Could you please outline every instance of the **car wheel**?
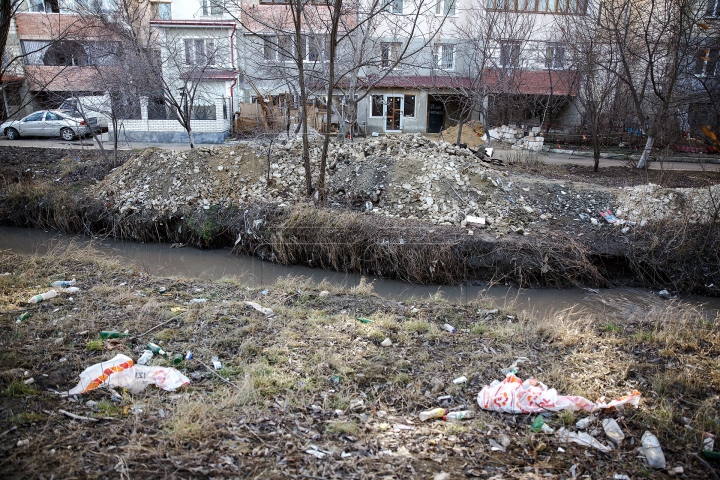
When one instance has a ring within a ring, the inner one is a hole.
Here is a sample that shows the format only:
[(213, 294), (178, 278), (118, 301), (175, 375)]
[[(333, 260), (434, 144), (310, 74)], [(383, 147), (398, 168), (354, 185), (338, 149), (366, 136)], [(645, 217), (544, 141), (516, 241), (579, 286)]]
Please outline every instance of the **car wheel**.
[(75, 134), (73, 130), (70, 128), (64, 128), (60, 131), (60, 135), (63, 140), (67, 141), (71, 141), (75, 138)]
[(8, 128), (7, 130), (6, 128), (5, 134), (9, 140), (15, 140), (19, 138), (20, 137), (19, 133), (16, 129), (12, 128)]

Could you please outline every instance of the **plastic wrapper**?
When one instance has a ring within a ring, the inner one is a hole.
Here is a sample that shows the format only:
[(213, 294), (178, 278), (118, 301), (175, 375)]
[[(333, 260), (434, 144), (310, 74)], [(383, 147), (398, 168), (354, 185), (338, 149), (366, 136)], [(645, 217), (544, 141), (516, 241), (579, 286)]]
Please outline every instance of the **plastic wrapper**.
[(189, 379), (174, 368), (134, 365), (133, 360), (125, 355), (119, 354), (112, 359), (90, 366), (80, 374), (80, 381), (77, 386), (67, 393), (71, 395), (83, 394), (102, 386), (127, 388), (130, 393), (138, 393), (151, 384), (168, 391), (173, 391), (190, 383)]
[(600, 409), (614, 407), (625, 404), (638, 405), (640, 397), (639, 391), (633, 391), (630, 395), (616, 399), (608, 403), (605, 402), (604, 397), (595, 402), (579, 396), (560, 396), (556, 390), (548, 387), (535, 379), (530, 379), (523, 381), (510, 372), (503, 381), (494, 380), (490, 385), (485, 385), (478, 395), (478, 404), (482, 409), (506, 413), (518, 414), (523, 413), (536, 413), (546, 411), (559, 411), (568, 409), (575, 411), (584, 410), (590, 412)]

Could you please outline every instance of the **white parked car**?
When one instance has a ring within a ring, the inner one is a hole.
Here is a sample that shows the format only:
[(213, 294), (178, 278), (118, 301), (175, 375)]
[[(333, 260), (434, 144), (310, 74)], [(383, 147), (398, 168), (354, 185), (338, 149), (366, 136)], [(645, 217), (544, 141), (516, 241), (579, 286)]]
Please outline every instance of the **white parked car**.
[(63, 140), (70, 141), (77, 137), (85, 136), (91, 132), (86, 122), (81, 118), (77, 118), (72, 116), (71, 112), (60, 110), (43, 110), (31, 114), (20, 120), (13, 120), (7, 121), (0, 125), (0, 130), (9, 140), (13, 140), (17, 139), (21, 136), (31, 136), (61, 137)]

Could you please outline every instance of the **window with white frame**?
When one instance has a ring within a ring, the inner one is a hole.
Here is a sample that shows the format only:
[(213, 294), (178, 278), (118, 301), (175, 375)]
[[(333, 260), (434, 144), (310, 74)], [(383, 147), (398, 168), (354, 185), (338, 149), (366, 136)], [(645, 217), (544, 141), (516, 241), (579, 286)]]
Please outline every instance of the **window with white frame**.
[(302, 37), (303, 44), (301, 54), (304, 62), (319, 62), (328, 61), (330, 52), (329, 36), (323, 35), (306, 35)]
[(399, 58), (402, 47), (402, 42), (381, 42), (380, 46), (381, 50), (381, 66), (384, 68), (391, 67), (395, 65)]
[(151, 2), (151, 13), (152, 19), (168, 20), (172, 18), (171, 13), (171, 3)]
[(201, 4), (201, 12), (203, 16), (214, 15), (222, 15), (224, 9), (222, 0), (200, 0)]
[(444, 44), (442, 45), (437, 45), (433, 51), (433, 67), (437, 69), (448, 70), (454, 70), (454, 45), (450, 44)]
[(215, 43), (215, 39), (208, 38), (204, 39), (200, 38), (191, 38), (189, 39), (184, 39), (185, 53), (185, 63), (189, 65), (210, 66), (214, 66), (216, 62), (215, 53), (216, 55)]
[(403, 4), (403, 0), (386, 0), (385, 4), (389, 13), (402, 14), (404, 5)]
[(716, 48), (702, 48), (698, 54), (695, 66), (695, 75), (702, 76), (712, 77), (719, 73), (717, 66), (720, 49)]
[(436, 7), (436, 15), (456, 15), (456, 0), (437, 0)]
[(288, 35), (282, 35), (278, 36), (264, 37), (264, 57), (267, 62), (289, 62), (293, 60), (294, 44), (292, 36)]
[(707, 0), (707, 4), (705, 16), (709, 17), (716, 17), (720, 16), (720, 0)]
[(518, 41), (509, 40), (500, 42), (500, 65), (503, 67), (519, 67), (520, 63), (521, 43)]
[(59, 13), (60, 11), (59, 4), (58, 0), (30, 0), (30, 11), (40, 13)]
[(565, 54), (566, 50), (564, 45), (551, 43), (547, 45), (545, 53), (545, 67), (549, 69), (563, 69), (565, 66)]

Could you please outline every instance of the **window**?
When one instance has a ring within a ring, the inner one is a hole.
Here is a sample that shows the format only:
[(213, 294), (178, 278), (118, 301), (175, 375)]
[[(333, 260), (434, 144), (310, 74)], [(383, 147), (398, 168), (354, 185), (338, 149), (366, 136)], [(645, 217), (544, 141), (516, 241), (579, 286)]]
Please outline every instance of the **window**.
[(168, 20), (172, 18), (171, 15), (171, 3), (151, 3), (151, 11), (152, 19)]
[(505, 41), (500, 43), (500, 65), (503, 67), (518, 67), (520, 64), (520, 54), (521, 46), (520, 42), (514, 41)]
[(191, 115), (191, 120), (216, 120), (216, 109), (214, 105), (193, 105)]
[(189, 65), (215, 65), (215, 39), (184, 39), (185, 49), (185, 63)]
[(433, 64), (434, 68), (446, 70), (450, 70), (454, 69), (454, 45), (437, 45), (433, 52)]
[(436, 7), (436, 15), (455, 15), (456, 11), (455, 4), (456, 0), (437, 0)]
[(43, 116), (45, 112), (43, 111), (44, 112), (39, 112), (29, 115), (31, 116), (26, 117), (25, 122), (37, 122), (42, 121), (43, 117)]
[(545, 64), (546, 68), (551, 69), (563, 69), (565, 66), (565, 46), (558, 44), (550, 44), (546, 47)]
[(383, 95), (372, 95), (372, 99), (371, 114), (372, 117), (383, 117), (383, 110), (384, 102)]
[(702, 48), (698, 55), (695, 67), (695, 74), (699, 76), (706, 76), (710, 77), (714, 76), (718, 73), (717, 69), (718, 57), (720, 49), (716, 48)]
[(709, 17), (716, 17), (720, 16), (720, 0), (708, 0), (707, 9), (706, 8), (706, 13), (705, 15)]
[(387, 11), (390, 13), (394, 13), (401, 14), (403, 13), (403, 0), (386, 0)]
[(30, 12), (47, 13), (58, 13), (60, 12), (58, 0), (30, 0)]
[(203, 16), (212, 15), (222, 15), (224, 10), (222, 0), (201, 0), (201, 12)]
[(381, 67), (390, 67), (394, 65), (398, 61), (402, 46), (401, 42), (381, 42), (380, 46), (381, 48)]
[[(587, 8), (587, 0), (487, 0), (486, 7), (492, 10), (505, 10), (521, 12), (522, 11), (532, 11), (544, 13), (571, 14), (585, 15)], [(710, 1), (720, 2), (720, 0), (712, 0)]]
[(415, 117), (415, 95), (404, 95), (404, 117)]
[(281, 35), (283, 36), (264, 37), (264, 57), (266, 61), (271, 62), (276, 61), (285, 62), (289, 62), (293, 60), (294, 44), (292, 36), (288, 35)]
[(329, 36), (321, 35), (309, 35), (302, 38), (304, 42), (302, 52), (303, 61), (308, 62), (317, 62), (328, 61), (330, 52)]
[(47, 112), (46, 116), (45, 117), (45, 121), (53, 121), (64, 120), (62, 119), (64, 118), (59, 115), (52, 112)]

